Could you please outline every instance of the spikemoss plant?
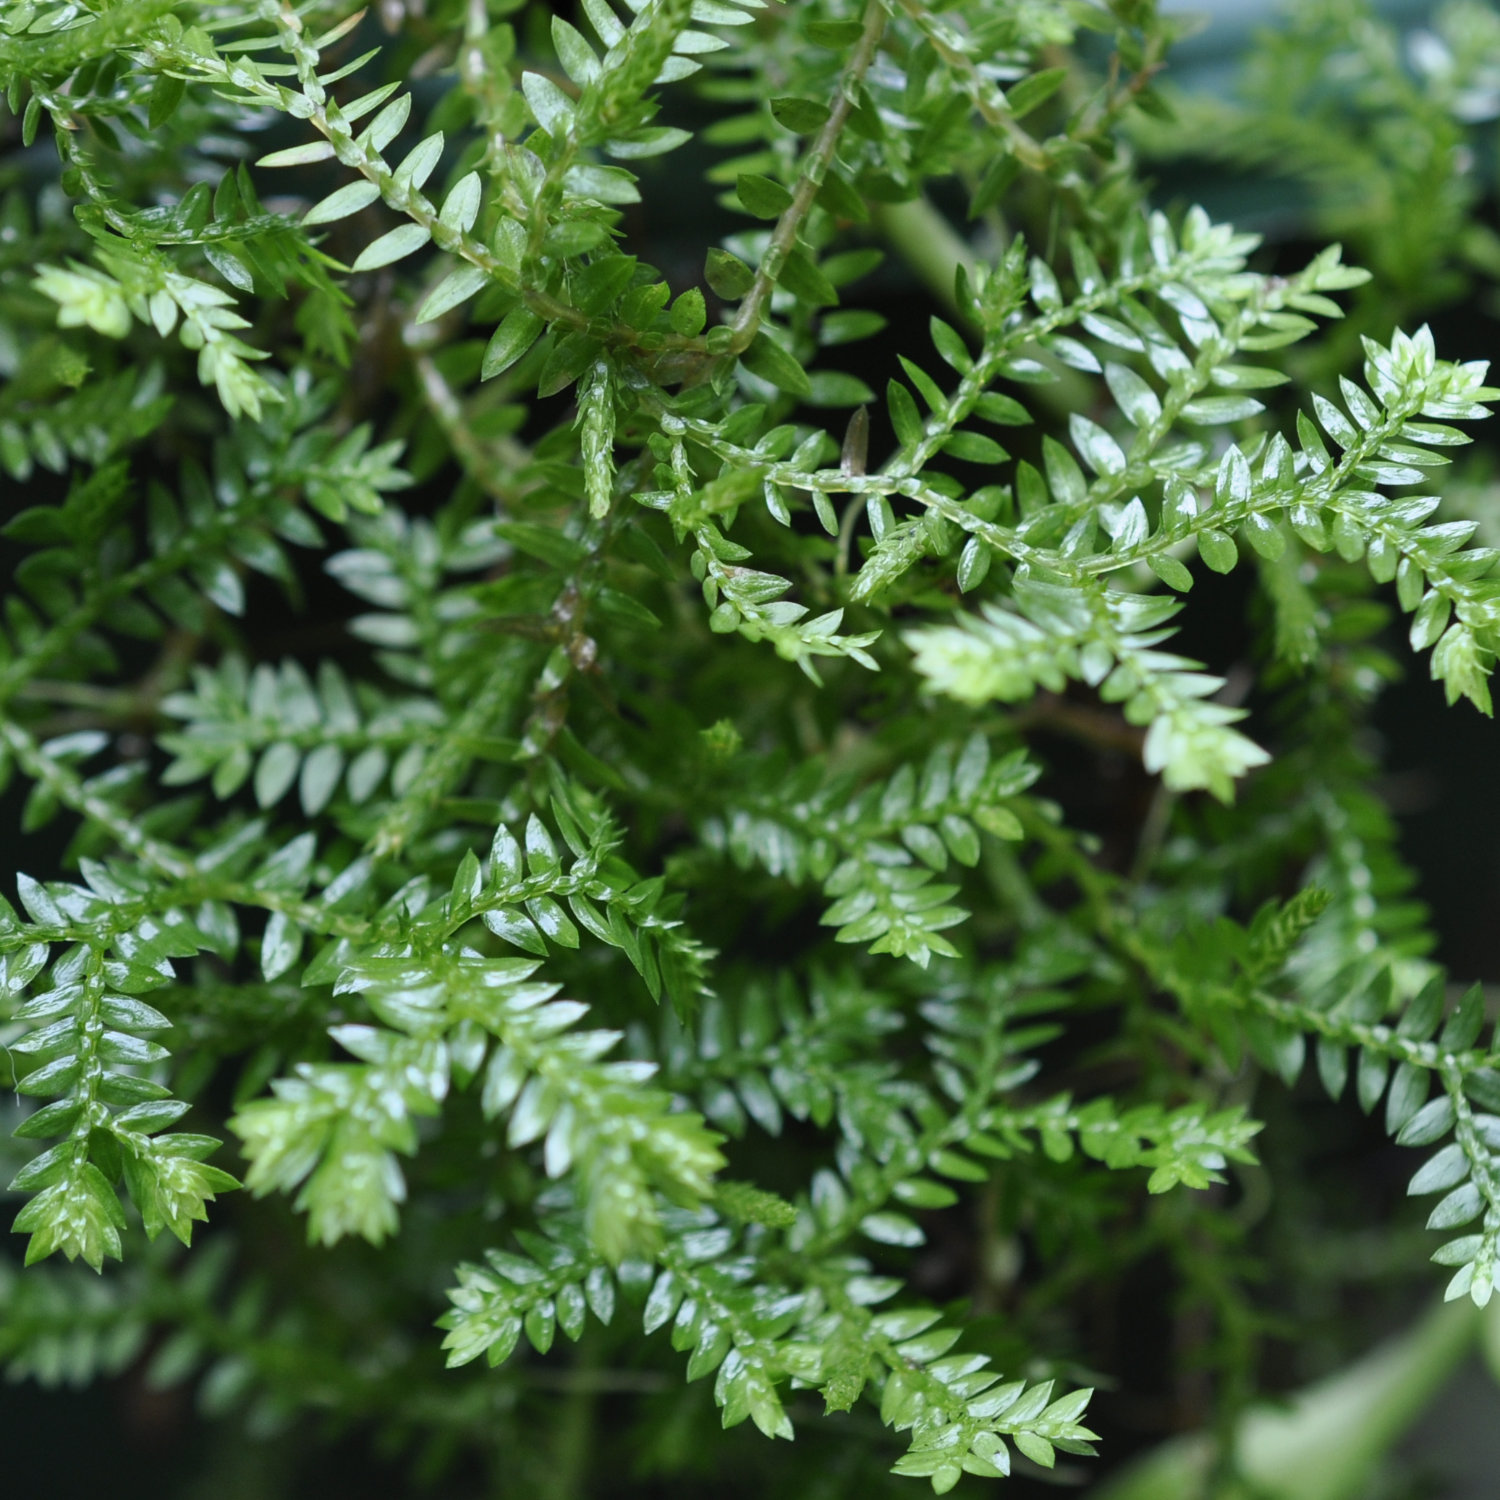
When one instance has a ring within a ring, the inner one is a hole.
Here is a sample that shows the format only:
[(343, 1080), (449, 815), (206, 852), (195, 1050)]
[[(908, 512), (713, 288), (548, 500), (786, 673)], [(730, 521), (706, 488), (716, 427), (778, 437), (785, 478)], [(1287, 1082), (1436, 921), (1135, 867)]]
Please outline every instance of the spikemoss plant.
[[(1310, 390), (1290, 355), (1368, 279), (1330, 247), (1280, 275), (1261, 268), (1253, 235), (1149, 204), (1129, 146), (1180, 24), (1146, 0), (632, 0), (548, 9), (500, 0), (384, 4), (376, 21), (325, 1), (6, 0), (0, 22), (9, 140), (0, 269), (0, 449), (13, 568), (0, 647), (0, 767), (59, 860), (0, 906), (0, 1037), (17, 1100), (11, 1169), (28, 1269), (0, 1272), (0, 1352), (14, 1373), (85, 1378), (135, 1361), (267, 1429), (318, 1410), (491, 1466), (495, 1493), (621, 1493), (588, 1446), (618, 1439), (646, 1472), (680, 1472), (718, 1449), (704, 1416), (787, 1440), (844, 1411), (817, 1454), (726, 1446), (782, 1493), (855, 1494), (908, 1475), (936, 1489), (1090, 1452), (1088, 1351), (1058, 1314), (1110, 1257), (1165, 1253), (1242, 1322), (1220, 1364), (1246, 1378), (1254, 1344), (1225, 1226), (1256, 1155), (1255, 1077), (1317, 1075), (1410, 1147), (1452, 1296), (1489, 1299), (1500, 1232), (1500, 1077), (1479, 989), (1452, 995), (1411, 906), (1357, 727), (1393, 668), (1376, 640), (1391, 601), (1447, 694), (1487, 713), (1500, 620), (1496, 556), (1439, 507), (1443, 467), (1499, 394), (1420, 329), (1375, 328)], [(1142, 767), (1125, 846), (1079, 825), (1058, 737)], [(931, 285), (944, 315), (894, 350), (866, 297), (888, 252)], [(1195, 586), (1216, 612), (1253, 594), (1257, 629), (1231, 682), (1189, 656)], [(704, 226), (692, 273), (648, 264), (654, 214), (680, 204)], [(636, 1391), (631, 1415), (600, 1415), (608, 1390)]]

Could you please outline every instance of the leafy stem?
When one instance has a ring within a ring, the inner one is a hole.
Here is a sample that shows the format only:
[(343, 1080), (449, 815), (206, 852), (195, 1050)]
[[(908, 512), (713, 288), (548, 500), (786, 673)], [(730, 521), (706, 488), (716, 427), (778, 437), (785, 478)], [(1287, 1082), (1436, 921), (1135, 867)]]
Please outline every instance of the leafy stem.
[(834, 158), (838, 145), (858, 98), (859, 85), (877, 54), (886, 26), (886, 11), (882, 0), (867, 0), (861, 33), (842, 74), (828, 116), (802, 162), (792, 200), (780, 216), (758, 268), (736, 316), (724, 357), (731, 360), (748, 349), (758, 330), (767, 303)]

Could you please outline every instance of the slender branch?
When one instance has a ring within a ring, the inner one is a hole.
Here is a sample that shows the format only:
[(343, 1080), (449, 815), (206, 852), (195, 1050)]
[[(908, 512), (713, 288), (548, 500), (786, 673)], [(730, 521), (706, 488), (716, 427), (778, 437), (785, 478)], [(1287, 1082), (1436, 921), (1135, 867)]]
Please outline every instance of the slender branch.
[[(626, 325), (592, 317), (523, 279), (520, 273), (474, 234), (441, 223), (437, 207), (416, 188), (396, 182), (396, 176), (373, 145), (361, 143), (316, 74), (320, 58), (304, 38), (301, 20), (290, 8), (272, 4), (268, 8), (287, 50), (296, 62), (307, 122), (332, 145), (336, 158), (378, 188), (387, 205), (423, 228), (438, 247), (483, 271), (489, 279), (521, 296), (529, 308), (547, 322), (584, 332), (606, 346), (630, 350), (650, 359), (675, 359), (689, 367), (709, 357), (705, 340), (671, 333), (642, 333)], [(278, 111), (286, 111), (286, 90), (218, 58), (204, 56), (180, 45), (158, 42), (149, 47), (149, 58), (159, 69), (239, 91)]]
[(402, 851), (417, 834), (438, 804), (453, 791), (475, 758), (475, 746), (496, 722), (507, 716), (520, 696), (523, 675), (519, 669), (521, 654), (532, 650), (530, 642), (511, 640), (486, 675), (485, 679), (449, 732), (443, 736), (424, 765), (420, 778), (389, 808), (367, 846), (377, 859), (389, 858)]
[(984, 76), (969, 53), (965, 38), (946, 23), (933, 16), (929, 8), (918, 0), (895, 0), (915, 23), (940, 57), (945, 61), (985, 122), (1003, 132), (1011, 152), (1022, 165), (1031, 170), (1044, 173), (1051, 169), (1054, 161), (1045, 148), (1020, 124), (1000, 88)]
[(32, 780), (46, 786), (61, 804), (88, 818), (110, 833), (119, 846), (152, 872), (184, 886), (183, 900), (220, 900), (247, 907), (280, 912), (310, 931), (354, 938), (366, 935), (370, 924), (362, 920), (334, 913), (318, 902), (304, 900), (285, 892), (225, 879), (201, 867), (185, 850), (145, 833), (112, 802), (92, 791), (74, 771), (47, 753), (22, 727), (0, 716), (0, 738)]
[(509, 478), (524, 462), (523, 451), (511, 441), (502, 439), (489, 446), (475, 435), (461, 402), (429, 354), (417, 353), (414, 362), (420, 388), (427, 406), (443, 431), (451, 450), (465, 473), (487, 496), (505, 506), (512, 506), (525, 492), (525, 488)]
[(25, 730), (9, 719), (0, 717), (0, 738), (32, 780), (46, 786), (60, 802), (96, 822), (110, 832), (120, 846), (154, 871), (179, 881), (187, 881), (197, 873), (191, 859), (174, 846), (147, 835), (107, 799), (92, 792), (72, 770), (45, 752)]
[(858, 86), (874, 59), (885, 30), (886, 16), (882, 0), (867, 0), (861, 36), (840, 79), (839, 91), (831, 106), (830, 114), (805, 158), (791, 202), (780, 217), (750, 289), (740, 306), (725, 357), (733, 358), (749, 347), (757, 332), (772, 291), (827, 173), (856, 100)]
[(1500, 1176), (1489, 1148), (1476, 1124), (1472, 1107), (1464, 1090), (1465, 1074), (1464, 1060), (1459, 1056), (1442, 1061), (1439, 1071), (1444, 1088), (1453, 1107), (1455, 1116), (1454, 1136), (1462, 1148), (1470, 1167), (1472, 1179), (1484, 1199), (1486, 1209), (1485, 1224), (1491, 1233), (1500, 1222)]
[[(118, 601), (148, 592), (160, 580), (183, 570), (193, 559), (238, 530), (247, 520), (243, 506), (224, 510), (199, 523), (164, 550), (86, 591), (78, 603), (0, 668), (0, 706), (17, 693), (36, 671), (63, 652), (81, 633), (107, 614), (110, 607)], [(257, 485), (246, 498), (259, 500), (267, 486)]]

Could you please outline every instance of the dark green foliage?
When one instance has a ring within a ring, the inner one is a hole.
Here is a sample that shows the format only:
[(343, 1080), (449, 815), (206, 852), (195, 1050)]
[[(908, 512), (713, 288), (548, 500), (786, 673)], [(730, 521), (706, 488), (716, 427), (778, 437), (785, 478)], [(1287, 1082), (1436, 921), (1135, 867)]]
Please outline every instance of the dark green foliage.
[[(1224, 1312), (1224, 1423), (1251, 1389), (1256, 1317), (1227, 1228), (1263, 1129), (1255, 1083), (1317, 1076), (1414, 1148), (1452, 1298), (1490, 1299), (1500, 1250), (1500, 1058), (1481, 990), (1452, 988), (1435, 963), (1358, 730), (1395, 667), (1377, 637), (1395, 613), (1450, 703), (1490, 713), (1500, 595), (1483, 494), (1456, 515), (1434, 485), (1500, 392), (1379, 310), (1415, 311), (1500, 261), (1449, 163), (1500, 63), (1500, 24), (1482, 7), (1456, 7), (1411, 79), (1351, 3), (1312, 5), (1258, 63), (1242, 104), (1172, 108), (1155, 81), (1181, 25), (1146, 0), (814, 0), (584, 0), (576, 15), (504, 0), (383, 7), (391, 37), (339, 3), (16, 0), (0, 9), (0, 73), (16, 155), (0, 163), (0, 447), (11, 576), (0, 643), (0, 780), (19, 790), (22, 831), (55, 833), (60, 866), (0, 903), (0, 1056), (19, 1104), (7, 1156), (27, 1260), (83, 1261), (0, 1273), (0, 1356), (14, 1375), (77, 1380), (121, 1370), (153, 1339), (152, 1374), (264, 1429), (318, 1407), (420, 1443), (428, 1463), (477, 1454), (520, 1495), (553, 1473), (590, 1391), (611, 1369), (706, 1383), (681, 1411), (785, 1439), (838, 1412), (850, 1454), (821, 1495), (925, 1477), (935, 1491), (1093, 1453), (1087, 1349), (1062, 1316), (1101, 1257), (1162, 1255)], [(1323, 248), (1299, 269), (1270, 269), (1255, 235), (1147, 203), (1129, 139), (1168, 155), (1205, 149), (1298, 172), (1376, 275)], [(704, 191), (683, 178), (696, 130), (729, 232), (693, 248), (701, 287), (646, 262), (649, 211)], [(885, 319), (859, 303), (885, 251), (906, 262), (938, 305), (916, 346), (864, 357)], [(1135, 778), (1126, 835), (1085, 832), (1060, 735)], [(1222, 610), (1225, 573), (1245, 576), (1260, 627), (1228, 674), (1191, 657), (1195, 610)], [(1371, 216), (1345, 199), (1418, 184), (1436, 218)], [(1322, 88), (1319, 61), (1353, 50), (1354, 101)], [(686, 1469), (682, 1441), (661, 1436), (651, 1467)], [(782, 1457), (780, 1488), (814, 1493)]]

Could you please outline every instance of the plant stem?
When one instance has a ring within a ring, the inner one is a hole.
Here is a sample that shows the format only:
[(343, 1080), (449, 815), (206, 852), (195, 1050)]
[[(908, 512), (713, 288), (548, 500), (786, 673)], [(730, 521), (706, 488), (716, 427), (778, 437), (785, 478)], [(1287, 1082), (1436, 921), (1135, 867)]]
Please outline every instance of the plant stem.
[(788, 256), (794, 248), (800, 227), (811, 209), (853, 108), (857, 87), (874, 58), (885, 30), (886, 16), (881, 0), (869, 0), (865, 10), (863, 31), (843, 75), (828, 118), (804, 161), (791, 203), (782, 213), (752, 284), (739, 309), (725, 357), (730, 360), (746, 350), (755, 337), (775, 283)]
[[(571, 1388), (561, 1402), (560, 1412), (555, 1424), (553, 1454), (546, 1481), (541, 1490), (540, 1500), (580, 1500), (587, 1492), (590, 1447), (599, 1392), (597, 1385), (584, 1378)], [(587, 1353), (581, 1356), (575, 1373), (586, 1377), (597, 1370), (597, 1361)]]

